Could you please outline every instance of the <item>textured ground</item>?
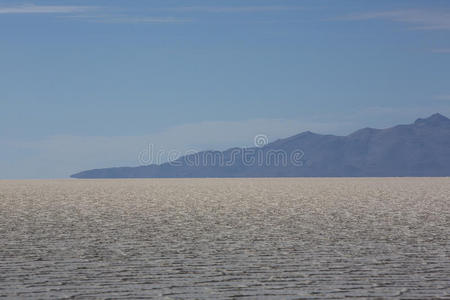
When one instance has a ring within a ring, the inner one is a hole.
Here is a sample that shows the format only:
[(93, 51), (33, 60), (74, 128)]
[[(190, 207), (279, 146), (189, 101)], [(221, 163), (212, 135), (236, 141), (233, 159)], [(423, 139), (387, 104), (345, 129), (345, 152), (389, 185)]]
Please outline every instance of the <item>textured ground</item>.
[(148, 297), (174, 299), (183, 298), (229, 298), (233, 297), (299, 299), (358, 297), (419, 299), (450, 298), (450, 179), (440, 178), (404, 179), (222, 179), (102, 180), (0, 181), (0, 296), (23, 298), (131, 298)]

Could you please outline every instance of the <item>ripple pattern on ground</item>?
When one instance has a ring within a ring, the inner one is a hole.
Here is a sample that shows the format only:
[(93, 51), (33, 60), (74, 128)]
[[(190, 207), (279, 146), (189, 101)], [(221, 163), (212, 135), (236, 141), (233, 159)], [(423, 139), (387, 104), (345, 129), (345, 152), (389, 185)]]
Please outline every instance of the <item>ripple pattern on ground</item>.
[(0, 181), (0, 296), (12, 298), (52, 298), (91, 299), (124, 298), (207, 299), (212, 298), (281, 299), (366, 298), (433, 299), (450, 298), (450, 178), (343, 179), (184, 179)]

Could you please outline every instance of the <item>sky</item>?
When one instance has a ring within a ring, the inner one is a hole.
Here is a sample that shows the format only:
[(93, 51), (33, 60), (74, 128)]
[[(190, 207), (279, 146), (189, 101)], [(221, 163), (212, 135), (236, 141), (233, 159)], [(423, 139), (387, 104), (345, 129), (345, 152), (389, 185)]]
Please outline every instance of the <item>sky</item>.
[(30, 1), (0, 0), (0, 179), (45, 178), (63, 178), (85, 169), (118, 166), (133, 166), (166, 161), (174, 152), (178, 155), (191, 151), (253, 145), (255, 135), (263, 134), (271, 141), (304, 131), (345, 135), (364, 127), (384, 128), (401, 123), (409, 123), (437, 112), (450, 116), (450, 1), (318, 0), (177, 0), (76, 0)]

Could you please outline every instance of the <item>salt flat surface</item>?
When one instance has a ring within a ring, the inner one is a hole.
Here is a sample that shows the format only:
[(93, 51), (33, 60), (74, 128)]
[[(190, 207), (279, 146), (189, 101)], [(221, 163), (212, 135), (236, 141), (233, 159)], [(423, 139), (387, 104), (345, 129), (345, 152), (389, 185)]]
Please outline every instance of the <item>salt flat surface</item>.
[(201, 299), (242, 297), (252, 299), (381, 298), (421, 299), (450, 298), (450, 178), (332, 179), (318, 179), (177, 179), (0, 181), (0, 295), (12, 298), (72, 298), (76, 299), (131, 298)]

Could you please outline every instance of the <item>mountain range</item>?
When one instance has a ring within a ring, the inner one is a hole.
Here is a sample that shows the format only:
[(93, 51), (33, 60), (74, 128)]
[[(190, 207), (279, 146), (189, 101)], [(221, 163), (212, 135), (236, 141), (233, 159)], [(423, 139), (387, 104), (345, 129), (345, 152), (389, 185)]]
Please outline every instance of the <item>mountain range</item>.
[(87, 170), (70, 176), (74, 178), (153, 178), (226, 177), (379, 177), (414, 176), (450, 176), (450, 119), (438, 113), (426, 118), (416, 120), (413, 124), (399, 125), (385, 129), (364, 128), (345, 136), (316, 134), (308, 131), (258, 147), (244, 148), (233, 148), (223, 151), (204, 151), (184, 156), (171, 162), (135, 167), (121, 167)]

